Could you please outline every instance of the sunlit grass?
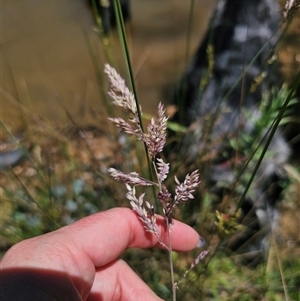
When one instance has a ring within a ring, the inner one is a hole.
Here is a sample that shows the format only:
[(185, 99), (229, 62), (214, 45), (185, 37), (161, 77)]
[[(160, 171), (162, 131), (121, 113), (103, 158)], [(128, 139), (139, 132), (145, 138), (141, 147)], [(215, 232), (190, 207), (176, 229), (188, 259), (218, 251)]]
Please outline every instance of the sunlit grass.
[[(121, 166), (127, 171), (137, 170), (144, 174), (148, 172), (148, 164), (142, 147), (136, 145), (134, 141), (104, 127), (99, 129), (84, 129), (74, 124), (72, 129), (62, 129), (42, 124), (34, 123), (40, 130), (28, 132), (24, 141), (18, 146), (31, 147), (30, 159), (21, 165), (1, 173), (1, 208), (2, 212), (1, 247), (4, 250), (20, 240), (52, 231), (64, 225), (75, 221), (87, 215), (117, 206), (128, 206), (124, 196), (124, 190), (121, 185), (117, 185), (105, 175), (109, 166)], [(289, 236), (292, 241), (289, 246), (280, 231), (275, 230), (271, 239), (271, 246), (265, 261), (255, 269), (240, 265), (238, 255), (226, 256), (223, 251), (218, 251), (218, 246), (221, 240), (214, 223), (217, 219), (210, 206), (213, 196), (206, 186), (199, 189), (202, 202), (198, 198), (186, 208), (180, 209), (175, 213), (175, 217), (186, 221), (191, 224), (201, 233), (206, 234), (209, 238), (210, 260), (196, 267), (181, 284), (178, 293), (177, 300), (300, 300), (299, 290), (300, 282), (300, 260), (298, 248), (299, 237)], [(128, 250), (123, 256), (133, 268), (149, 285), (157, 294), (166, 299), (171, 298), (170, 281), (167, 263), (164, 252), (157, 250)], [(299, 184), (296, 177), (298, 166), (290, 167), (290, 179), (293, 184), (286, 186), (283, 197), (283, 215), (287, 209), (296, 216), (299, 211), (299, 194), (290, 190)], [(134, 78), (123, 25), (118, 8), (121, 49), (124, 49), (124, 60), (125, 70), (129, 70), (129, 75), (134, 91)], [(175, 263), (175, 277), (179, 278), (185, 271), (196, 255), (195, 251), (186, 255), (174, 253)], [(272, 113), (271, 119), (278, 124), (269, 124), (270, 131), (275, 131), (285, 110), (278, 106)], [(284, 97), (288, 104), (299, 84), (296, 80)], [(175, 157), (173, 165), (176, 172), (186, 167)], [(200, 167), (207, 163), (207, 156), (200, 159)], [(179, 125), (170, 124), (175, 129), (186, 130)], [(101, 88), (105, 90), (105, 85), (101, 78)], [(251, 174), (246, 177), (251, 185)], [(248, 190), (242, 190), (241, 199)], [(26, 117), (30, 126), (30, 117), (25, 113)], [(99, 72), (101, 66), (95, 66)], [(138, 101), (137, 90), (134, 92)], [(260, 148), (260, 153), (264, 150)]]

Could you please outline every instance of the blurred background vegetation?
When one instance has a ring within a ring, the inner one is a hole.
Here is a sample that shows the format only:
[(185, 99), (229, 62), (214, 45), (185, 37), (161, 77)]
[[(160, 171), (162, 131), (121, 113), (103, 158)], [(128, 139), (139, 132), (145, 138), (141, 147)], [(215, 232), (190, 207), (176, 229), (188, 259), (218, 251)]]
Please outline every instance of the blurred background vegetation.
[[(106, 171), (109, 166), (120, 167), (126, 171), (138, 171), (143, 174), (148, 172), (142, 146), (118, 133), (107, 120), (108, 115), (117, 114), (110, 106), (106, 93), (107, 85), (103, 75), (103, 64), (110, 61), (126, 78), (126, 66), (117, 30), (113, 30), (109, 37), (104, 37), (97, 26), (92, 11), (84, 0), (46, 1), (30, 0), (3, 0), (1, 4), (2, 31), (1, 44), (1, 155), (9, 151), (16, 150), (16, 155), (21, 154), (21, 159), (16, 166), (0, 171), (1, 233), (0, 246), (2, 255), (11, 246), (20, 240), (51, 231), (91, 214), (117, 206), (128, 206), (123, 185), (115, 182), (107, 176)], [(291, 182), (286, 184), (280, 210), (279, 225), (270, 238), (271, 246), (264, 263), (254, 269), (240, 263), (239, 256), (235, 254), (227, 256), (217, 248), (221, 238), (214, 226), (216, 219), (215, 213), (209, 209), (210, 193), (199, 188), (204, 201), (195, 198), (194, 203), (177, 211), (176, 218), (182, 219), (193, 226), (209, 242), (206, 246), (210, 251), (210, 256), (195, 268), (182, 283), (178, 291), (178, 300), (300, 300), (300, 198), (299, 150), (295, 147), (293, 166), (286, 166)], [(170, 103), (172, 89), (181, 76), (191, 56), (202, 38), (215, 1), (205, 0), (194, 1), (192, 26), (189, 30), (191, 1), (131, 0), (132, 19), (126, 25), (127, 37), (139, 99), (146, 117), (155, 113), (158, 102)], [(129, 250), (122, 256), (142, 278), (164, 299), (169, 299), (171, 294), (167, 254), (159, 250)], [(298, 11), (278, 48), (278, 58), (281, 64), (281, 72), (286, 82), (291, 82), (300, 65), (300, 19)], [(183, 274), (200, 250), (184, 254), (174, 254), (176, 278)], [(299, 115), (293, 114), (294, 122), (299, 123)], [(293, 138), (293, 146), (298, 144), (297, 136)], [(173, 162), (175, 166), (180, 167), (181, 162)], [(290, 134), (294, 129), (287, 129)]]

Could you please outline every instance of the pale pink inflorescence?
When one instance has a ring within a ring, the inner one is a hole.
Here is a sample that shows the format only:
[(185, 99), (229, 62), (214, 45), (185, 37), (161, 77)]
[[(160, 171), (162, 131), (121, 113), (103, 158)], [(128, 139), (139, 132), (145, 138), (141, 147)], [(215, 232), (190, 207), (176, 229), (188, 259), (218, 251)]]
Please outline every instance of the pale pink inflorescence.
[(147, 209), (143, 206), (144, 204), (144, 199), (145, 193), (141, 194), (137, 199), (136, 195), (136, 191), (134, 185), (132, 188), (130, 185), (126, 184), (127, 191), (126, 196), (129, 201), (132, 208), (138, 215), (141, 221), (143, 222), (145, 230), (155, 235), (157, 238), (160, 244), (164, 246), (167, 249), (169, 249), (162, 240), (159, 234), (156, 222), (156, 218), (153, 205), (146, 201), (145, 202)]
[(175, 202), (178, 203), (184, 203), (188, 201), (188, 199), (192, 199), (195, 197), (191, 194), (194, 193), (196, 189), (199, 185), (200, 183), (198, 170), (194, 170), (191, 174), (187, 174), (185, 179), (183, 183), (180, 183), (176, 176), (174, 181), (178, 184), (177, 185), (175, 189)]
[[(189, 269), (185, 272), (182, 279), (181, 280), (184, 278), (186, 278), (187, 274), (202, 260), (208, 255), (209, 251), (207, 250), (203, 250), (194, 260), (191, 264)], [(178, 288), (180, 281), (180, 280), (174, 284), (174, 286), (177, 290)]]
[(147, 186), (158, 185), (155, 183), (150, 181), (139, 176), (139, 174), (135, 172), (125, 173), (120, 171), (113, 168), (109, 168), (108, 170), (108, 174), (115, 180), (118, 181), (122, 181), (127, 184), (129, 184), (135, 186)]
[(141, 194), (138, 198), (136, 194), (135, 186), (150, 186), (154, 185), (158, 187), (157, 197), (162, 205), (167, 224), (171, 227), (172, 221), (172, 212), (175, 206), (184, 203), (193, 198), (192, 194), (199, 185), (199, 174), (197, 170), (187, 175), (183, 183), (182, 183), (175, 177), (176, 186), (175, 191), (175, 197), (169, 192), (166, 186), (162, 184), (166, 179), (170, 170), (169, 163), (164, 162), (161, 158), (156, 156), (162, 152), (166, 143), (168, 117), (166, 117), (164, 105), (159, 103), (156, 118), (152, 118), (147, 128), (147, 132), (143, 132), (137, 109), (135, 100), (133, 95), (126, 86), (124, 81), (116, 71), (110, 65), (105, 65), (105, 72), (108, 77), (110, 84), (108, 93), (113, 100), (113, 104), (122, 108), (130, 115), (127, 122), (121, 118), (109, 118), (115, 125), (128, 135), (134, 135), (139, 140), (144, 142), (151, 158), (157, 178), (157, 183), (141, 177), (137, 172), (125, 173), (109, 167), (108, 172), (111, 177), (118, 181), (122, 181), (126, 184), (127, 192), (126, 196), (129, 201), (132, 208), (136, 212), (143, 223), (147, 231), (156, 235), (162, 245), (166, 245), (160, 240), (157, 229), (154, 208), (149, 202), (146, 202), (144, 207), (144, 198), (145, 194)]
[(106, 64), (104, 71), (108, 78), (110, 84), (108, 94), (112, 99), (115, 106), (122, 108), (125, 112), (130, 114), (129, 122), (127, 122), (121, 118), (109, 118), (116, 126), (129, 135), (134, 135), (139, 139), (137, 140), (142, 140), (144, 134), (141, 128), (140, 123), (138, 112), (135, 99), (133, 93), (129, 90), (125, 84), (125, 82), (117, 72), (110, 65)]
[(108, 78), (110, 85), (109, 89), (108, 94), (113, 100), (113, 104), (117, 106), (121, 107), (128, 112), (135, 114), (137, 113), (137, 109), (135, 99), (133, 94), (127, 87), (124, 80), (121, 77), (116, 71), (114, 68), (113, 68), (108, 64), (106, 64), (105, 67), (104, 71)]
[(166, 138), (167, 122), (168, 118), (165, 115), (165, 111), (164, 107), (160, 102), (158, 106), (158, 111), (156, 119), (152, 118), (147, 128), (148, 132), (144, 135), (144, 139), (143, 140), (147, 146), (150, 155), (152, 159), (154, 159), (158, 153), (162, 152), (166, 142)]
[(160, 183), (164, 181), (167, 177), (169, 172), (169, 163), (165, 163), (161, 158), (157, 158), (157, 160), (156, 164), (158, 172), (157, 177), (158, 175), (158, 180)]
[(158, 232), (156, 222), (156, 218), (154, 214), (153, 205), (146, 201), (145, 203), (147, 207), (147, 211), (144, 206), (143, 207), (145, 193), (141, 194), (138, 199), (136, 196), (136, 191), (134, 185), (132, 188), (130, 185), (126, 184), (127, 192), (126, 196), (130, 203), (133, 210), (136, 211), (140, 218), (143, 222), (145, 226), (146, 231), (150, 232), (158, 236)]

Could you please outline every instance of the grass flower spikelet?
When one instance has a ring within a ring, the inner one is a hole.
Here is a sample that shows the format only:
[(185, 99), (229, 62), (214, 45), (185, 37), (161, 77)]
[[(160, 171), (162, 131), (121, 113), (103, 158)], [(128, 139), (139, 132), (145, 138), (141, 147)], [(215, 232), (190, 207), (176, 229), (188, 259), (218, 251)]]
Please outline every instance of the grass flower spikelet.
[(132, 185), (147, 186), (158, 185), (155, 183), (150, 181), (139, 176), (139, 174), (135, 172), (125, 173), (117, 170), (113, 168), (109, 168), (108, 171), (108, 173), (114, 180), (119, 181), (123, 181), (124, 183)]
[(144, 137), (144, 141), (147, 146), (150, 155), (153, 160), (155, 160), (154, 159), (158, 153), (162, 152), (166, 142), (166, 137), (167, 123), (168, 117), (165, 116), (165, 110), (163, 104), (159, 103), (158, 107), (158, 111), (156, 119), (152, 118), (147, 128), (147, 132)]
[(164, 181), (167, 177), (169, 172), (169, 163), (165, 163), (161, 158), (157, 158), (157, 163), (156, 163), (158, 171), (158, 179), (160, 183)]
[(187, 174), (183, 183), (180, 183), (176, 176), (175, 177), (175, 181), (177, 185), (175, 189), (175, 202), (176, 204), (180, 203), (184, 203), (188, 201), (188, 199), (192, 199), (194, 198), (192, 194), (200, 184), (198, 170), (194, 170), (191, 174)]
[(129, 90), (125, 84), (125, 81), (121, 77), (116, 71), (114, 68), (113, 68), (108, 64), (106, 64), (105, 67), (104, 72), (107, 76), (109, 80), (110, 85), (109, 89), (108, 94), (113, 100), (113, 104), (124, 109), (127, 112), (129, 112), (135, 115), (137, 114), (137, 110), (135, 100), (133, 93)]

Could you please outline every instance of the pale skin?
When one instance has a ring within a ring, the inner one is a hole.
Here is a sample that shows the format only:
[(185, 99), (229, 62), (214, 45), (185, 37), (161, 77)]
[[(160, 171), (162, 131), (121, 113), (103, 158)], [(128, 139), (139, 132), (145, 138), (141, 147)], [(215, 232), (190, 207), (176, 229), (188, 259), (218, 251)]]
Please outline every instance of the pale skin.
[[(131, 269), (123, 260), (117, 258), (126, 248), (148, 248), (160, 245), (154, 235), (146, 232), (140, 220), (132, 210), (123, 208), (116, 208), (84, 218), (73, 224), (62, 228), (56, 231), (20, 242), (7, 251), (1, 262), (0, 296), (2, 301), (23, 300), (70, 300), (75, 301), (80, 300), (97, 301), (149, 301), (162, 300), (154, 294), (151, 290)], [(171, 233), (171, 242), (173, 250), (180, 251), (187, 251), (196, 247), (199, 242), (199, 235), (191, 227), (175, 220)], [(167, 235), (163, 218), (158, 216), (158, 229), (163, 240), (167, 245)]]

